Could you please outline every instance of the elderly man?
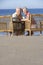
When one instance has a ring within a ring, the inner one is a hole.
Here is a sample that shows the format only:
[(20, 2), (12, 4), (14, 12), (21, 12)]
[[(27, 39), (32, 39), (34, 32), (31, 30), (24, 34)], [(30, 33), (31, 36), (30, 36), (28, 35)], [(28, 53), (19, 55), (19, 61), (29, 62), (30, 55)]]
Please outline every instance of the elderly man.
[(21, 9), (20, 8), (16, 8), (16, 12), (12, 14), (12, 18), (21, 20), (22, 16), (21, 13)]
[[(16, 8), (16, 12), (12, 14), (12, 21), (15, 24), (13, 26), (14, 27), (14, 32), (16, 30), (15, 34), (18, 35), (20, 33), (19, 29), (23, 28), (21, 26), (22, 26), (22, 23), (20, 23), (21, 20), (22, 19), (22, 15), (21, 15), (21, 8)], [(15, 22), (15, 23), (14, 22)]]

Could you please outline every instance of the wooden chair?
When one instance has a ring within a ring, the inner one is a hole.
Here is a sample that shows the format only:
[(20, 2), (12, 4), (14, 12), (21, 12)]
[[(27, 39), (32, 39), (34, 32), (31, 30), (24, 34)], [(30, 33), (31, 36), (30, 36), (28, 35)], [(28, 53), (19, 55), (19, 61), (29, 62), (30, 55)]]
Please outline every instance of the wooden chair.
[(8, 16), (0, 16), (0, 32), (8, 32), (6, 33), (10, 32), (8, 33), (13, 32), (13, 27), (12, 22), (12, 18), (9, 14)]
[[(41, 31), (43, 30), (42, 25), (43, 27), (43, 21), (39, 21), (40, 23), (40, 28), (38, 28), (36, 23), (34, 22), (36, 22), (33, 17), (33, 16), (36, 17), (34, 16), (38, 17), (36, 16), (41, 17), (42, 16), (43, 18), (43, 15), (37, 14), (31, 14), (30, 16), (30, 20), (26, 20), (25, 23), (25, 31), (29, 31), (29, 35), (31, 35), (31, 32), (38, 31), (42, 32)], [(36, 27), (31, 27), (32, 25)]]
[(25, 21), (25, 31), (29, 31), (29, 35), (31, 35), (31, 16), (30, 14), (30, 19)]
[(0, 32), (5, 32), (7, 28), (7, 26), (6, 22), (0, 22)]
[(40, 21), (40, 26), (41, 30), (40, 33), (42, 33), (43, 29), (43, 21)]
[[(40, 24), (40, 28), (35, 27), (37, 28), (31, 28), (31, 32), (32, 30), (33, 32), (36, 31), (40, 31), (40, 34), (42, 30), (43, 31), (42, 25), (43, 27), (43, 21), (40, 21), (39, 19)], [(36, 17), (34, 16), (43, 17), (43, 15), (39, 14), (35, 14), (31, 15), (33, 16)], [(31, 20), (31, 22), (32, 22), (32, 21)], [(37, 27), (37, 24), (36, 25)]]

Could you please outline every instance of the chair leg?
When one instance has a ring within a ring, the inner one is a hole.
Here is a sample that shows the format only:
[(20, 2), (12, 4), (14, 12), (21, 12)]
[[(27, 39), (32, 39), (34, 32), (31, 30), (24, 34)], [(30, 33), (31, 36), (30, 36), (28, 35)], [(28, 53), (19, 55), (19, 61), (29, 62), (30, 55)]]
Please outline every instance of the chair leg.
[(29, 34), (31, 37), (31, 31), (30, 29)]

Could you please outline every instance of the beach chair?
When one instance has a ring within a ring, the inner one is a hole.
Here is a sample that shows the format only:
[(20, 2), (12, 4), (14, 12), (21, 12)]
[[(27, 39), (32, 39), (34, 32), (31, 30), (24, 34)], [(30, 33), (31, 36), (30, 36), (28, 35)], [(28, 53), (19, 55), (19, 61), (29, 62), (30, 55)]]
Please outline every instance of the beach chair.
[(40, 26), (41, 30), (40, 32), (42, 35), (43, 27), (43, 21), (40, 21)]
[[(40, 26), (39, 24), (40, 27), (38, 27), (37, 23), (35, 28), (31, 28), (31, 31), (34, 31), (32, 32), (36, 31), (40, 31), (41, 34), (43, 30), (43, 21), (42, 21), (38, 19), (39, 23), (40, 21)], [(31, 17), (34, 17), (32, 16), (37, 17), (38, 16), (39, 17), (43, 17), (43, 15), (39, 14), (32, 14)], [(32, 22), (32, 21), (31, 20), (31, 22)]]
[(0, 32), (5, 32), (7, 28), (7, 26), (6, 22), (0, 22)]
[(0, 32), (7, 32), (8, 33), (13, 32), (13, 30), (11, 26), (12, 24), (12, 18), (9, 14), (8, 16), (0, 16)]
[(30, 14), (30, 19), (25, 21), (25, 31), (28, 31), (30, 36), (31, 34), (31, 16)]

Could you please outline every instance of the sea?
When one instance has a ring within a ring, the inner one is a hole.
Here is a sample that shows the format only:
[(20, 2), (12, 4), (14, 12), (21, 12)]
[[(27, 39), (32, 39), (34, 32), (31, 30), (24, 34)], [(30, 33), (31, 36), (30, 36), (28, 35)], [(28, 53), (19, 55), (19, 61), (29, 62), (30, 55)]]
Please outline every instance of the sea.
[[(0, 16), (3, 15), (12, 15), (15, 11), (15, 9), (0, 9)], [(32, 14), (43, 14), (43, 9), (28, 9), (28, 11)]]
[[(15, 9), (0, 9), (0, 16), (11, 15), (15, 12)], [(38, 9), (40, 8), (36, 9), (28, 9), (28, 11), (32, 14), (43, 14), (43, 9), (42, 8)], [(34, 32), (34, 35), (40, 35), (40, 32), (36, 31), (38, 32)], [(6, 35), (8, 33), (1, 32), (0, 35)], [(42, 33), (43, 35), (43, 30)]]

